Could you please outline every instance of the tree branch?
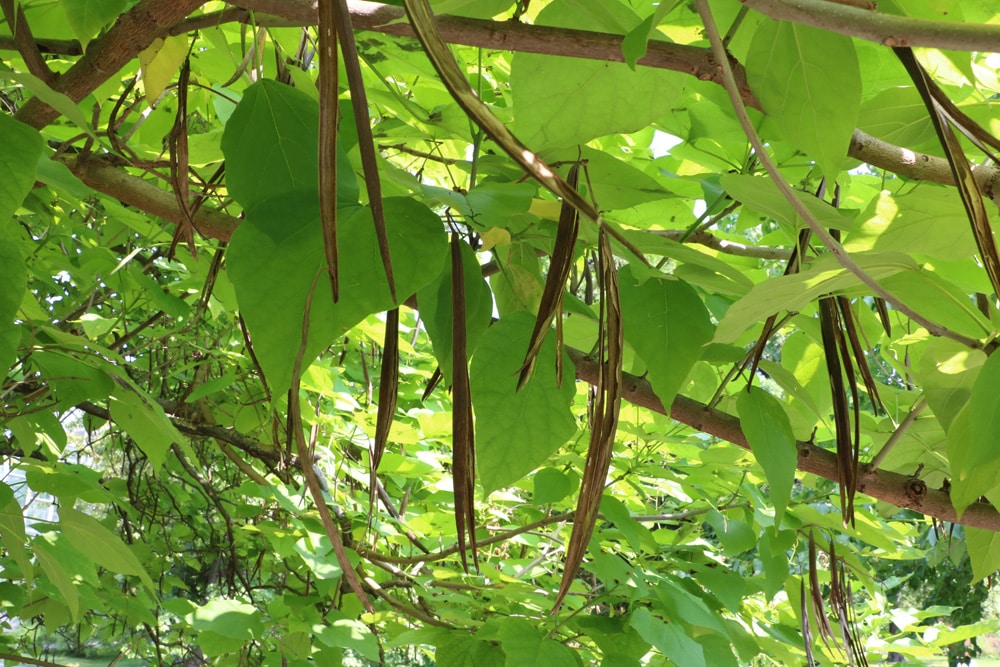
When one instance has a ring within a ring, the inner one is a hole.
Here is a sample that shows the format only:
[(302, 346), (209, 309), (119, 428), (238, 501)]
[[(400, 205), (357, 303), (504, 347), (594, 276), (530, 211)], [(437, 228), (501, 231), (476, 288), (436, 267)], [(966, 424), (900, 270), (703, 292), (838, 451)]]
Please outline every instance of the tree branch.
[[(624, 62), (621, 35), (534, 25), (517, 22), (502, 22), (442, 15), (436, 17), (436, 24), (443, 38), (450, 43), (500, 50), (572, 57), (613, 62)], [(908, 178), (927, 180), (947, 185), (955, 185), (950, 166), (945, 159), (915, 152), (880, 140), (856, 129), (847, 154), (851, 157)], [(722, 85), (722, 70), (709, 48), (678, 45), (650, 39), (646, 55), (637, 62), (647, 67), (677, 71)], [(400, 36), (415, 36), (402, 8), (363, 0), (350, 0), (349, 5), (355, 28)], [(276, 15), (292, 23), (303, 25), (315, 25), (317, 21), (316, 0), (243, 0), (232, 3), (261, 12)], [(1000, 190), (995, 186), (1000, 179), (1000, 167), (990, 164), (972, 168), (985, 195), (1000, 207)], [(731, 64), (744, 104), (760, 110), (759, 103), (750, 91), (743, 66), (731, 60)], [(868, 15), (864, 10), (848, 7), (855, 12)]]
[(13, 35), (12, 39), (30, 73), (37, 77), (47, 84), (51, 84), (55, 78), (55, 74), (48, 66), (43, 58), (38, 45), (35, 40), (20, 3), (15, 7), (13, 0), (0, 0), (0, 8), (7, 23)]
[(770, 260), (787, 260), (791, 255), (791, 250), (785, 248), (764, 246), (751, 246), (738, 242), (721, 239), (705, 231), (695, 231), (689, 234), (686, 230), (652, 230), (649, 234), (681, 242), (699, 244), (726, 254)]
[[(159, 187), (152, 182), (130, 174), (115, 165), (117, 161), (111, 156), (83, 156), (67, 155), (60, 159), (81, 181), (94, 190), (174, 224), (186, 224), (186, 219), (178, 204), (176, 196), (170, 191)], [(205, 237), (228, 241), (238, 225), (239, 220), (220, 211), (202, 206), (193, 216), (196, 230)]]
[(739, 0), (745, 5), (774, 19), (790, 21), (839, 33), (892, 47), (917, 46), (964, 51), (1000, 52), (1000, 26), (992, 25), (928, 20), (880, 13), (826, 0)]
[[(941, 520), (993, 531), (1000, 532), (1000, 513), (991, 504), (979, 503), (970, 505), (959, 518), (947, 492), (930, 489), (919, 479), (884, 470), (875, 470), (867, 467), (860, 471), (857, 490), (873, 498)], [(749, 450), (749, 446), (738, 418), (686, 397), (678, 395), (668, 413), (646, 380), (626, 373), (623, 378), (623, 398), (634, 404), (666, 415), (695, 429)], [(798, 469), (837, 482), (839, 480), (836, 453), (807, 442), (798, 442)], [(578, 379), (593, 384), (598, 381), (599, 367), (597, 363), (577, 350), (566, 348), (575, 365)]]
[[(120, 70), (158, 37), (167, 33), (171, 27), (180, 22), (190, 13), (203, 4), (204, 0), (141, 0), (138, 4), (121, 16), (105, 34), (90, 43), (86, 53), (66, 72), (53, 82), (52, 88), (66, 95), (75, 102), (79, 102), (109, 78)], [(60, 116), (58, 112), (34, 96), (16, 112), (15, 118), (37, 129), (43, 128)]]

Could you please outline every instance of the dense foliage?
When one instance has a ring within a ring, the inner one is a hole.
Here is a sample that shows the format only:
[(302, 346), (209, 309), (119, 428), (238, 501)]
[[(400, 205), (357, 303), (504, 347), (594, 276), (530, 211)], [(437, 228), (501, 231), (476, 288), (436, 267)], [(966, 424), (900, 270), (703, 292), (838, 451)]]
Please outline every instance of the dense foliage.
[(1000, 565), (1000, 355), (996, 355), (1000, 261), (993, 235), (1000, 201), (996, 103), (1000, 5), (992, 0), (851, 1), (441, 0), (400, 3), (293, 0), (0, 0), (0, 351), (4, 477), (0, 492), (0, 657), (45, 657), (51, 649), (113, 652), (142, 664), (714, 665), (867, 664), (895, 654), (915, 663), (947, 652), (956, 663), (977, 649), (965, 642), (996, 627), (983, 617), (984, 582)]

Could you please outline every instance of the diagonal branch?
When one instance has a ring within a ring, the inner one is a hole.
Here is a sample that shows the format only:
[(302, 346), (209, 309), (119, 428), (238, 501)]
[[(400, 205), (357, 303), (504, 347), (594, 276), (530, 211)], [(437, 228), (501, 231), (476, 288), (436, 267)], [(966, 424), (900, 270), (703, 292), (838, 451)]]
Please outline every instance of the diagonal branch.
[(23, 8), (18, 2), (15, 9), (14, 0), (0, 0), (0, 8), (6, 21), (13, 35), (13, 42), (25, 63), (30, 73), (37, 77), (47, 84), (51, 84), (55, 78), (55, 73), (50, 69), (42, 56), (39, 46), (36, 42), (25, 16)]
[[(120, 17), (107, 33), (90, 43), (85, 54), (52, 84), (53, 89), (68, 96), (75, 102), (79, 102), (123, 67), (153, 42), (156, 37), (166, 34), (170, 28), (203, 4), (204, 0), (143, 0)], [(34, 96), (14, 115), (17, 119), (33, 127), (40, 129), (57, 119), (60, 113)]]
[(774, 19), (794, 22), (819, 28), (878, 43), (887, 46), (918, 46), (965, 51), (1000, 52), (1000, 25), (971, 24), (949, 21), (936, 21), (881, 13), (827, 0), (739, 0), (745, 5)]
[[(989, 503), (973, 503), (959, 517), (946, 491), (930, 489), (919, 479), (884, 470), (873, 470), (869, 466), (859, 471), (857, 491), (874, 498), (942, 520), (1000, 533), (1000, 513)], [(623, 381), (623, 398), (636, 405), (670, 417), (697, 430), (749, 450), (749, 446), (738, 418), (684, 396), (677, 396), (668, 413), (645, 379), (625, 373)], [(798, 470), (814, 474), (833, 481), (839, 481), (836, 453), (807, 442), (798, 442)], [(566, 348), (575, 365), (578, 379), (592, 384), (597, 382), (599, 375), (599, 364), (578, 350)]]

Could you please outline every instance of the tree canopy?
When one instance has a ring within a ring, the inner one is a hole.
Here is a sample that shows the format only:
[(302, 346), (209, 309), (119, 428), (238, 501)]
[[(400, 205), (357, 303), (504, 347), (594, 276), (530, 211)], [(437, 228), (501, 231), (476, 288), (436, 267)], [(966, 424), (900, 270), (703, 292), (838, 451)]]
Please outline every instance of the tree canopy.
[(870, 663), (894, 653), (916, 663), (950, 648), (953, 664), (972, 655), (966, 641), (996, 626), (980, 618), (986, 580), (1000, 567), (1000, 354), (1000, 258), (993, 232), (1000, 208), (998, 119), (1000, 4), (986, 0), (692, 0), (406, 0), (388, 5), (356, 0), (0, 0), (0, 352), (4, 471), (0, 492), (0, 657), (45, 663), (49, 648), (111, 648), (141, 664), (733, 665)]

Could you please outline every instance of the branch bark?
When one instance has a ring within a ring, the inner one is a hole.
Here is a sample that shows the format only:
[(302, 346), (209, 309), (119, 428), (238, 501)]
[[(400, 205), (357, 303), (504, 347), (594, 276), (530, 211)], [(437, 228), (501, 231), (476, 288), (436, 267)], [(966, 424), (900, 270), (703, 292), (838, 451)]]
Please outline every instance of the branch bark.
[[(183, 29), (201, 28), (225, 22), (247, 20), (248, 14), (241, 9), (231, 9), (206, 17), (181, 20), (201, 2), (185, 0), (157, 21), (136, 26), (136, 12), (162, 11), (158, 7), (171, 5), (172, 0), (145, 0), (123, 16), (107, 34), (91, 43), (87, 53), (57, 82), (56, 89), (79, 101), (125, 65), (160, 34), (177, 34)], [(513, 51), (622, 62), (621, 35), (447, 16), (439, 16), (436, 21), (443, 36), (450, 43)], [(849, 148), (848, 156), (904, 177), (954, 185), (951, 168), (945, 159), (915, 152), (885, 142), (856, 129)], [(721, 69), (707, 48), (671, 44), (654, 40), (649, 43), (647, 55), (638, 62), (643, 66), (683, 72), (721, 85)], [(231, 3), (266, 15), (257, 17), (259, 24), (314, 25), (318, 18), (316, 0), (242, 0)], [(362, 0), (350, 0), (349, 6), (356, 29), (413, 37), (412, 27), (405, 21), (403, 8)], [(1000, 168), (993, 163), (972, 167), (984, 194), (1000, 207)], [(57, 112), (38, 100), (33, 98), (19, 110), (17, 118), (40, 129), (57, 118)], [(748, 106), (760, 108), (747, 85), (744, 67), (735, 62), (731, 64), (742, 96)], [(40, 39), (35, 41), (43, 45), (50, 44), (54, 52), (73, 52), (72, 43)], [(106, 194), (118, 196), (104, 188), (104, 174), (90, 173), (91, 187)], [(128, 191), (128, 178), (121, 178), (108, 185), (118, 192)], [(224, 228), (206, 233), (214, 238), (223, 238)], [(15, 47), (12, 39), (9, 44), (0, 40), (0, 48)]]
[[(857, 490), (873, 498), (941, 520), (993, 531), (1000, 532), (1000, 513), (991, 504), (979, 503), (971, 505), (959, 517), (946, 492), (929, 488), (918, 478), (866, 467), (860, 471)], [(623, 381), (623, 398), (634, 404), (669, 416), (673, 419), (698, 430), (746, 449), (750, 449), (738, 418), (686, 397), (678, 395), (668, 412), (645, 379), (626, 374)], [(798, 469), (834, 481), (839, 481), (836, 453), (807, 442), (798, 442)], [(566, 348), (575, 365), (578, 378), (592, 384), (597, 382), (599, 371), (597, 363), (577, 350)]]
[(964, 51), (1000, 52), (1000, 26), (929, 20), (881, 13), (827, 0), (739, 0), (745, 5), (774, 19), (789, 21), (839, 33), (892, 47), (917, 46)]
[[(170, 28), (181, 21), (190, 13), (202, 5), (205, 0), (143, 0), (120, 17), (107, 33), (90, 43), (86, 52), (73, 66), (52, 83), (53, 89), (66, 95), (75, 102), (79, 102), (109, 78), (123, 68), (128, 62), (151, 44), (155, 38), (167, 34)], [(16, 112), (15, 118), (37, 129), (43, 128), (58, 118), (60, 113), (34, 96)]]

